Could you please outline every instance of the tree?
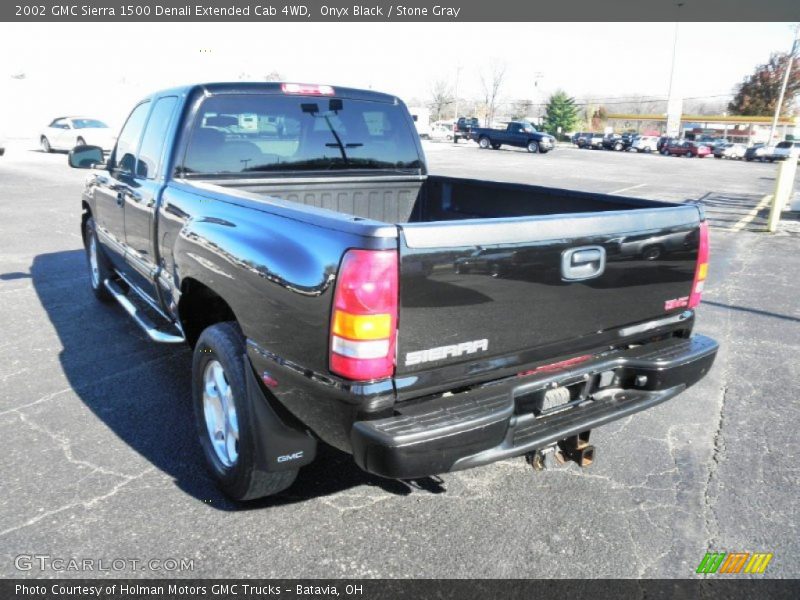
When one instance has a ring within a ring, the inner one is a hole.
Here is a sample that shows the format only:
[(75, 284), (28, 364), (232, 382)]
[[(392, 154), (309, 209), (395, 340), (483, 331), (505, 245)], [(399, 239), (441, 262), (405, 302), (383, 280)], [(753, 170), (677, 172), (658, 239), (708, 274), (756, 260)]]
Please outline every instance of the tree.
[(494, 119), (497, 101), (499, 96), (499, 92), (503, 82), (506, 72), (506, 64), (503, 62), (494, 61), (490, 66), (488, 73), (481, 73), (480, 77), (483, 93), (484, 102), (486, 109), (485, 125), (490, 126)]
[(435, 122), (445, 117), (446, 108), (455, 100), (450, 85), (444, 80), (435, 80), (431, 89), (431, 99), (428, 105), (432, 112), (432, 117)]
[(513, 103), (511, 107), (511, 118), (515, 120), (522, 120), (532, 115), (533, 109), (533, 104), (531, 100), (522, 99), (524, 100), (518, 100)]
[(559, 133), (559, 126), (562, 134), (574, 129), (578, 122), (578, 110), (574, 98), (568, 96), (566, 92), (562, 90), (558, 90), (550, 96), (546, 108), (544, 126), (547, 131), (554, 135)]
[[(767, 63), (757, 66), (753, 73), (745, 77), (741, 83), (736, 86), (736, 92), (734, 98), (728, 105), (728, 109), (732, 114), (752, 116), (772, 116), (775, 111), (789, 55), (788, 53), (773, 53)], [(782, 115), (789, 115), (795, 99), (800, 92), (800, 61), (795, 60), (790, 75), (782, 108)]]

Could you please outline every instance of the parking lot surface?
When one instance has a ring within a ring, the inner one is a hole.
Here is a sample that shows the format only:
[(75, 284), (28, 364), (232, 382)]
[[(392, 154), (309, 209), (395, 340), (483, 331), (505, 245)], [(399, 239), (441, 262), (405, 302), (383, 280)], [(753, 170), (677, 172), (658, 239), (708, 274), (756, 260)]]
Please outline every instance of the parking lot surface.
[(476, 469), (413, 482), (383, 480), (361, 472), (348, 456), (326, 447), (290, 489), (276, 497), (242, 506), (223, 497), (204, 470), (190, 415), (190, 350), (180, 347), (152, 345), (116, 305), (100, 305), (91, 295), (79, 229), (83, 172), (68, 169), (65, 154), (44, 154), (17, 140), (0, 161), (0, 435), (4, 448), (0, 465), (0, 573), (4, 576), (84, 576), (88, 573), (17, 570), (14, 557), (24, 554), (100, 559), (192, 559), (194, 570), (170, 573), (147, 570), (94, 573), (101, 576), (300, 577), (691, 577), (706, 551), (774, 552), (766, 576), (798, 577), (800, 462), (797, 455), (798, 385), (800, 378), (800, 231), (791, 217), (776, 236), (761, 233), (766, 213), (760, 199), (774, 187), (775, 165), (560, 148), (544, 156), (510, 150), (482, 151), (472, 144), (426, 144), (431, 172), (705, 204), (711, 223), (711, 269), (696, 328), (721, 342), (714, 370), (699, 384), (670, 402), (594, 431), (591, 438), (598, 450), (595, 464), (584, 471), (573, 465), (536, 474), (520, 457)]

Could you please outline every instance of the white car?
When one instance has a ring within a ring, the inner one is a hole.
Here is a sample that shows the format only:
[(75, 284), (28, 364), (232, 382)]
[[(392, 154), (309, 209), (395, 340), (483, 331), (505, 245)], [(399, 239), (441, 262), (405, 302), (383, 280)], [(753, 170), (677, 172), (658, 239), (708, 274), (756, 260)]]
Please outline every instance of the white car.
[(83, 117), (60, 117), (53, 120), (40, 135), (40, 144), (43, 151), (48, 152), (56, 150), (70, 150), (76, 146), (87, 145), (100, 146), (105, 152), (110, 152), (115, 142), (115, 137), (109, 127), (103, 122), (95, 118)]
[(452, 126), (448, 127), (440, 124), (431, 125), (430, 138), (434, 140), (444, 140), (451, 141), (453, 138), (453, 131)]
[(783, 160), (793, 156), (798, 160), (800, 160), (800, 141), (784, 141), (777, 144), (772, 155), (775, 160)]
[(635, 151), (648, 153), (657, 151), (657, 145), (659, 138), (656, 136), (639, 136), (633, 143), (632, 147)]

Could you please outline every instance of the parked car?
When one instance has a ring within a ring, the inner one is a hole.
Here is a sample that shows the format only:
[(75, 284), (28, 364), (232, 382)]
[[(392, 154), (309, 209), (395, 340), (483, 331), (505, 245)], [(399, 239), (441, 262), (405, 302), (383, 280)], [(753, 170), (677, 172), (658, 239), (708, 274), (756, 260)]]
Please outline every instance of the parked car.
[(632, 147), (635, 151), (647, 153), (658, 151), (658, 144), (659, 138), (655, 136), (639, 136), (633, 143)]
[[(371, 91), (303, 84), (221, 83), (188, 86), (152, 94), (134, 107), (107, 162), (100, 147), (83, 145), (70, 151), (69, 165), (90, 170), (81, 199), (81, 222), (92, 291), (99, 301), (116, 301), (154, 343), (188, 343), (193, 350), (191, 373), (194, 423), (210, 473), (229, 497), (246, 500), (274, 494), (290, 486), (301, 467), (315, 460), (318, 439), (351, 454), (363, 470), (387, 478), (414, 479), (527, 454), (533, 464), (558, 445), (565, 457), (585, 466), (592, 459), (589, 430), (669, 400), (705, 376), (717, 354), (717, 342), (692, 332), (708, 266), (708, 225), (699, 206), (483, 180), (430, 175), (409, 111), (397, 97)], [(658, 259), (640, 260), (620, 252), (618, 239), (636, 234), (638, 245), (673, 234), (689, 242), (665, 247)], [(248, 139), (214, 123), (213, 115), (257, 115)], [(476, 248), (491, 253), (498, 269), (474, 274), (461, 258), (475, 257)], [(277, 116), (286, 127), (283, 137), (260, 125)]]
[(675, 139), (667, 136), (662, 136), (658, 138), (657, 147), (657, 152), (662, 153), (665, 145), (666, 145)]
[(800, 160), (800, 141), (783, 141), (776, 144), (772, 157), (773, 155), (774, 160), (784, 160), (788, 158), (793, 157), (798, 160)]
[(578, 148), (582, 148), (588, 146), (590, 142), (593, 135), (591, 132), (582, 132), (576, 133), (573, 137), (573, 142)]
[(603, 149), (603, 145), (605, 140), (605, 134), (601, 133), (589, 133), (585, 139), (584, 148), (593, 149)]
[(710, 147), (707, 145), (687, 140), (676, 140), (666, 145), (662, 151), (663, 155), (680, 156), (684, 156), (688, 158), (698, 157), (701, 158), (713, 155)]
[(69, 150), (76, 146), (87, 145), (99, 146), (106, 152), (110, 151), (114, 144), (114, 136), (110, 128), (102, 121), (88, 117), (60, 117), (53, 120), (41, 133), (39, 137), (40, 146), (44, 152), (50, 152), (54, 150)]
[(602, 147), (605, 149), (617, 151), (622, 151), (626, 149), (626, 142), (621, 135), (615, 134), (608, 134), (603, 137), (602, 143)]
[(740, 144), (728, 142), (714, 144), (712, 151), (715, 158), (743, 159), (747, 148), (744, 144)]
[(763, 143), (757, 143), (745, 149), (744, 160), (748, 162), (753, 161), (757, 161), (762, 162), (767, 161), (772, 162), (776, 159), (774, 157), (775, 147), (767, 145)]
[(0, 156), (2, 156), (5, 154), (6, 146), (5, 138), (2, 132), (0, 132)]
[(474, 128), (480, 127), (480, 123), (478, 117), (459, 117), (453, 127), (453, 142), (457, 144), (460, 139), (470, 139), (470, 131)]
[(430, 138), (434, 140), (444, 140), (451, 141), (453, 138), (453, 130), (452, 126), (448, 126), (440, 124), (431, 125)]
[(477, 142), (480, 147), (484, 149), (492, 148), (497, 149), (504, 145), (526, 148), (530, 153), (547, 153), (555, 147), (555, 138), (547, 133), (537, 131), (535, 127), (526, 121), (513, 121), (508, 123), (505, 129), (479, 128), (473, 128), (470, 133), (470, 138)]

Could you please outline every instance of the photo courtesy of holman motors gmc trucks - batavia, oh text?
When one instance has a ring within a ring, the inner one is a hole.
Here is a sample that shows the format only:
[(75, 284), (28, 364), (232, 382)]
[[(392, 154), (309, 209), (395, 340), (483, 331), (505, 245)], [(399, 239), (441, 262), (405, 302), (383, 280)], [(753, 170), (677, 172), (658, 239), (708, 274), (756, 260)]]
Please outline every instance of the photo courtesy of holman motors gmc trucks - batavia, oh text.
[(192, 385), (194, 416), (200, 443), (211, 473), (228, 496), (243, 501), (273, 494), (291, 486), (300, 468), (314, 460), (320, 441), (352, 454), (361, 469), (386, 478), (413, 479), (526, 455), (534, 465), (549, 451), (585, 465), (592, 462), (591, 429), (672, 399), (709, 373), (718, 349), (715, 340), (692, 332), (709, 264), (708, 228), (701, 206), (490, 181), (429, 175), (412, 116), (399, 98), (373, 91), (294, 83), (212, 83), (165, 90), (144, 98), (130, 113), (108, 158), (100, 147), (83, 145), (69, 152), (70, 166), (88, 169), (80, 224), (95, 296), (102, 301), (116, 301), (155, 343), (187, 343), (193, 348)]

